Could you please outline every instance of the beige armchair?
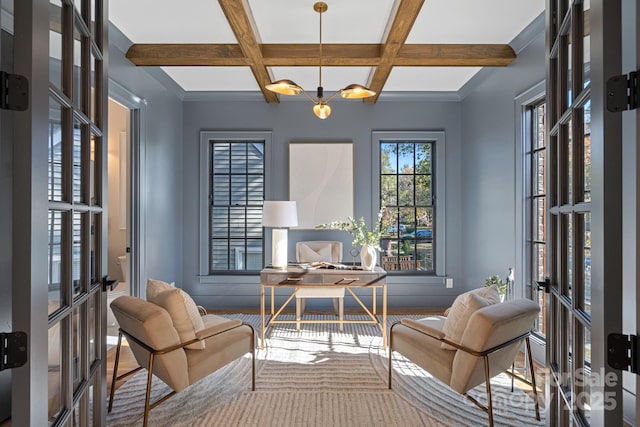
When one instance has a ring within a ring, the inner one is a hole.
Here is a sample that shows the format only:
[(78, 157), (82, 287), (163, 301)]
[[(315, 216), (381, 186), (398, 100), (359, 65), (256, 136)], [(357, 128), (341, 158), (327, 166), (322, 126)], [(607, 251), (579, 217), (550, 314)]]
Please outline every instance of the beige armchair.
[[(340, 263), (342, 260), (342, 254), (343, 246), (341, 241), (304, 241), (296, 243), (296, 262), (315, 262), (324, 261), (334, 263)], [(301, 317), (304, 312), (307, 298), (333, 298), (334, 311), (338, 314), (340, 320), (343, 320), (345, 288), (328, 288), (324, 289), (314, 288), (300, 288), (296, 294), (296, 311), (297, 329), (299, 330)], [(343, 326), (340, 322), (340, 331), (343, 331)]]
[[(252, 380), (251, 389), (255, 391), (255, 336), (253, 327), (238, 320), (233, 320), (214, 315), (205, 315), (201, 317), (203, 328), (193, 332), (193, 338), (185, 340), (180, 329), (179, 321), (178, 316), (171, 317), (170, 312), (175, 313), (175, 307), (181, 305), (184, 293), (179, 289), (165, 291), (157, 297), (158, 304), (130, 296), (120, 296), (111, 303), (111, 307), (120, 327), (108, 409), (112, 410), (115, 382), (144, 368), (148, 370), (143, 426), (147, 426), (149, 411), (180, 391), (248, 352), (252, 353)], [(139, 367), (122, 375), (117, 375), (122, 336), (126, 337)], [(152, 374), (158, 377), (173, 390), (155, 402), (150, 404)]]
[[(540, 420), (539, 409), (534, 370), (529, 341), (529, 334), (540, 309), (537, 303), (527, 299), (520, 299), (501, 303), (487, 304), (481, 301), (468, 317), (462, 316), (460, 322), (466, 322), (459, 340), (450, 338), (445, 327), (446, 318), (442, 316), (434, 316), (420, 320), (404, 319), (391, 325), (390, 332), (389, 367), (389, 388), (392, 388), (392, 353), (396, 351), (430, 373), (456, 391), (464, 395), (488, 414), (489, 425), (493, 427), (493, 412), (490, 379), (503, 372), (514, 375), (508, 371), (521, 347), (525, 341), (531, 381), (517, 377), (532, 386), (535, 398), (536, 419)], [(483, 382), (486, 384), (487, 402), (486, 407), (466, 393)], [(477, 296), (466, 298), (480, 301)], [(452, 306), (453, 312), (458, 300)]]

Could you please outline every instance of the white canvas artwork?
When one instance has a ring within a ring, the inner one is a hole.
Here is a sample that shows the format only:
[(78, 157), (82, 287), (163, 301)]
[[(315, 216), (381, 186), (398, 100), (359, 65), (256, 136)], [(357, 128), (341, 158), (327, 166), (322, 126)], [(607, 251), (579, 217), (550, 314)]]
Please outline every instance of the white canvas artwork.
[(343, 221), (349, 216), (353, 216), (353, 144), (338, 142), (291, 142), (289, 146), (289, 199), (297, 202), (299, 229), (313, 229), (316, 225), (336, 221)]

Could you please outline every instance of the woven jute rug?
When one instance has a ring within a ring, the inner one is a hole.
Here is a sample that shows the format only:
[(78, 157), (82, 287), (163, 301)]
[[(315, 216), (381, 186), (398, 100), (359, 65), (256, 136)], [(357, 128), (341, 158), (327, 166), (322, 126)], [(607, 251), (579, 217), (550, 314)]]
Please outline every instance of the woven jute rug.
[[(472, 403), (399, 354), (394, 353), (394, 382), (392, 391), (387, 386), (388, 351), (382, 349), (381, 331), (372, 325), (346, 325), (342, 333), (335, 324), (306, 324), (298, 332), (293, 325), (281, 325), (269, 330), (265, 349), (256, 351), (256, 391), (251, 392), (251, 361), (249, 355), (233, 362), (167, 400), (150, 412), (150, 426), (391, 426), (480, 426), (488, 424), (487, 415)], [(544, 421), (536, 422), (533, 401), (517, 387), (511, 392), (511, 380), (504, 374), (492, 379), (495, 425), (512, 426), (544, 425)], [(136, 426), (142, 424), (146, 375), (146, 371), (137, 374), (117, 390), (112, 413), (108, 417), (108, 426)], [(168, 392), (169, 388), (154, 377), (152, 402)], [(259, 333), (259, 315), (230, 314), (225, 317), (239, 318), (254, 325)], [(484, 384), (469, 393), (485, 404)], [(419, 318), (424, 316), (388, 316), (389, 325), (403, 317)], [(307, 315), (309, 319), (321, 319), (324, 315)]]

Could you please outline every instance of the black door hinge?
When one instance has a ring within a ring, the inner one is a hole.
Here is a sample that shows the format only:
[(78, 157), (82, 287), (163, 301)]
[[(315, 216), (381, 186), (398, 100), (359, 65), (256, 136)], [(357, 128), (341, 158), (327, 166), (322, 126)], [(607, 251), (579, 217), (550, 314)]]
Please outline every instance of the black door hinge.
[(0, 108), (5, 109), (19, 111), (24, 111), (28, 108), (29, 96), (29, 87), (27, 78), (21, 75), (8, 73), (0, 70)]
[(633, 71), (626, 75), (620, 75), (609, 78), (606, 85), (607, 97), (606, 103), (607, 105), (607, 110), (611, 112), (617, 112), (636, 109), (640, 105), (638, 82), (638, 71)]
[(24, 365), (27, 360), (27, 334), (24, 332), (14, 332), (10, 333), (0, 333), (0, 371), (19, 367)]
[(549, 277), (545, 277), (544, 281), (538, 281), (536, 282), (538, 291), (543, 291), (546, 293), (550, 293), (550, 281)]
[(102, 291), (105, 292), (112, 290), (118, 285), (119, 281), (117, 280), (113, 280), (107, 275), (102, 278), (101, 283), (102, 281)]
[(616, 333), (608, 334), (607, 341), (607, 363), (613, 368), (638, 374), (638, 370), (639, 362), (638, 358), (640, 355), (637, 337), (634, 335), (628, 335)]

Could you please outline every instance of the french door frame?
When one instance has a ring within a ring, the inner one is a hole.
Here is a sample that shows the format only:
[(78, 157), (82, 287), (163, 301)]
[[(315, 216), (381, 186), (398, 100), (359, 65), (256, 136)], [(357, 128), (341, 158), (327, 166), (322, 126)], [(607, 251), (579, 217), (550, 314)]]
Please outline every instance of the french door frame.
[[(622, 329), (622, 129), (621, 114), (606, 111), (606, 80), (621, 73), (621, 0), (591, 0), (588, 18), (583, 12), (583, 0), (546, 0), (547, 45), (546, 50), (547, 69), (548, 177), (549, 193), (548, 265), (551, 288), (547, 305), (548, 330), (547, 343), (547, 360), (552, 374), (547, 383), (547, 423), (552, 426), (579, 425), (622, 425), (622, 375), (607, 365), (607, 336)], [(591, 199), (582, 199), (584, 171), (576, 164), (582, 164), (583, 117), (581, 110), (590, 99), (590, 154)], [(579, 231), (585, 214), (590, 214), (590, 309), (586, 308), (584, 283), (584, 234)], [(590, 72), (589, 84), (583, 84), (583, 45), (587, 27), (589, 32)], [(589, 388), (585, 386), (577, 371), (587, 356), (584, 343), (589, 332)], [(586, 401), (590, 406), (588, 421), (580, 405)]]

